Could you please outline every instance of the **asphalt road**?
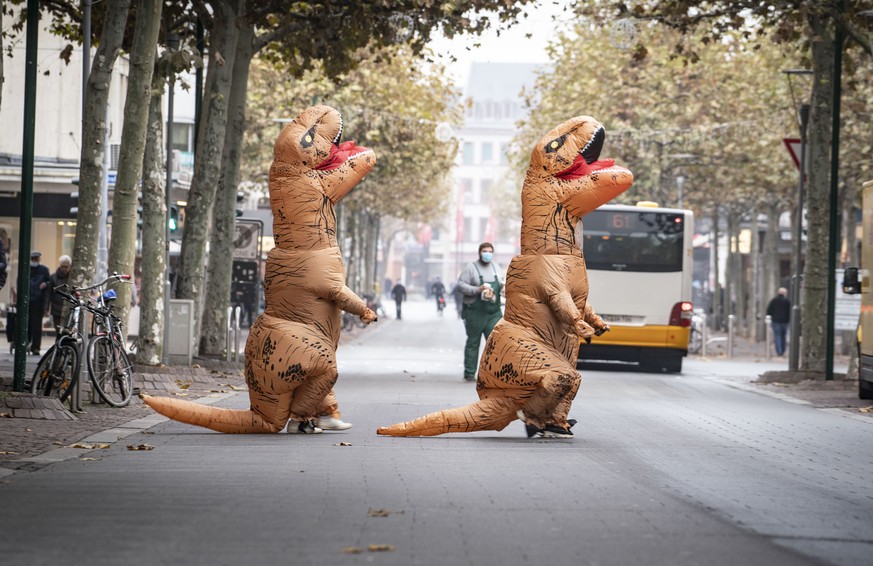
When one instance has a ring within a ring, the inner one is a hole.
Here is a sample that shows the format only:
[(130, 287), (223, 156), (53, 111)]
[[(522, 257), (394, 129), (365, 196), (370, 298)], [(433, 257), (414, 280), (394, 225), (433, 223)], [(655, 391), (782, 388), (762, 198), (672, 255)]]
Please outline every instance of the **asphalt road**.
[[(440, 319), (430, 303), (409, 303), (403, 321), (385, 320), (343, 339), (337, 393), (350, 431), (317, 435), (224, 435), (168, 421), (102, 450), (6, 478), (0, 486), (0, 562), (7, 565), (77, 564), (510, 565), (725, 565), (870, 564), (873, 560), (873, 419), (799, 404), (737, 387), (742, 374), (764, 370), (760, 365), (690, 360), (683, 375), (660, 375), (621, 371), (583, 371), (583, 385), (569, 416), (578, 419), (573, 440), (528, 440), (517, 421), (502, 431), (420, 438), (379, 438), (375, 428), (474, 400), (474, 385), (462, 381), (463, 328), (450, 310)], [(248, 396), (243, 392), (219, 402), (226, 407), (246, 407)], [(126, 446), (145, 443), (156, 448), (132, 452)]]

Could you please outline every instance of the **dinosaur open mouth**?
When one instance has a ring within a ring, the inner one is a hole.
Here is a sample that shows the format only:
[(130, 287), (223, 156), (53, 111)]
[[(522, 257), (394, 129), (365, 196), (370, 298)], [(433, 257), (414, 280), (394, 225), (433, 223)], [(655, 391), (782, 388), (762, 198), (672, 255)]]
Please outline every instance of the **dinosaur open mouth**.
[(605, 139), (605, 131), (602, 126), (596, 130), (591, 140), (582, 148), (571, 166), (555, 175), (555, 177), (566, 180), (579, 178), (590, 174), (593, 172), (605, 169), (614, 166), (615, 162), (611, 159), (599, 159)]
[(372, 152), (371, 149), (361, 146), (356, 146), (354, 141), (350, 140), (339, 144), (335, 143), (330, 145), (330, 155), (325, 161), (318, 165), (315, 169), (321, 171), (328, 171), (333, 170), (339, 167), (344, 163), (361, 155)]

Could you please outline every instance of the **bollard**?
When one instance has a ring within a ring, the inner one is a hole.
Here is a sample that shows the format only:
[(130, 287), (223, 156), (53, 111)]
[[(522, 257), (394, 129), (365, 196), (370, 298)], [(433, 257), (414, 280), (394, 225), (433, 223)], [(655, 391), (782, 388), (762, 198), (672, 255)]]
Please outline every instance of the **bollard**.
[(727, 339), (728, 343), (727, 350), (727, 356), (729, 359), (733, 357), (733, 352), (735, 325), (735, 315), (731, 314), (728, 318), (728, 335)]
[(241, 333), (240, 326), (241, 307), (237, 306), (234, 310), (234, 324), (233, 322), (234, 330), (234, 352), (233, 356), (235, 361), (239, 361), (240, 357), (240, 352), (239, 350)]
[(228, 307), (227, 312), (226, 346), (225, 350), (226, 354), (226, 361), (231, 362), (232, 350), (231, 344), (232, 346), (233, 327), (232, 323), (233, 311), (233, 307)]
[(766, 360), (770, 361), (771, 357), (772, 343), (773, 338), (772, 327), (772, 317), (766, 314), (765, 319), (766, 348)]
[(701, 337), (702, 341), (701, 348), (701, 355), (705, 358), (707, 354), (707, 346), (709, 329), (708, 328), (708, 318), (706, 313), (702, 313), (701, 316), (702, 320), (701, 331)]

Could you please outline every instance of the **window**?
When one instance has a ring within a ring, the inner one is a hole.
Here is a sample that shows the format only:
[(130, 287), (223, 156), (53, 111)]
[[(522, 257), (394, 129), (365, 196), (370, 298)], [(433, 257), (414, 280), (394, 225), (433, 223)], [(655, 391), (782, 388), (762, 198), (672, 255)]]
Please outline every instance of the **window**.
[(172, 135), (172, 148), (184, 152), (189, 152), (193, 150), (193, 124), (175, 123), (174, 121)]
[(491, 188), (492, 184), (492, 179), (482, 179), (480, 183), (480, 188), (479, 203), (487, 203), (489, 200), (489, 192)]
[(464, 217), (464, 241), (466, 242), (475, 241), (474, 235), (472, 233), (472, 219), (468, 217)]
[(493, 144), (490, 142), (483, 142), (482, 147), (482, 163), (491, 163), (493, 160)]
[(462, 163), (465, 165), (472, 165), (474, 162), (474, 146), (472, 142), (464, 142), (463, 146)]
[(668, 213), (608, 211), (594, 211), (583, 218), (583, 252), (588, 270), (630, 271), (641, 272), (674, 272), (682, 270), (684, 230), (684, 215)]

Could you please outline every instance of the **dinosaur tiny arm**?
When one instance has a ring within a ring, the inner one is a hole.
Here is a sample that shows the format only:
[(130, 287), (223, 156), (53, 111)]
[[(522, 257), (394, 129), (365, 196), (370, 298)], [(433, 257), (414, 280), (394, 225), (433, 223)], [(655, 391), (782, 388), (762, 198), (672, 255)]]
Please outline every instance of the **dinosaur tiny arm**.
[(338, 306), (342, 310), (358, 316), (366, 323), (372, 322), (376, 320), (376, 316), (374, 312), (366, 306), (365, 302), (346, 286), (344, 285), (332, 288), (329, 292), (326, 298)]
[(570, 293), (567, 290), (546, 296), (546, 302), (559, 320), (574, 328), (577, 334), (588, 340), (595, 334), (595, 330), (587, 323), (583, 314), (575, 304)]
[(598, 316), (589, 302), (585, 307), (583, 320), (593, 328), (596, 336), (599, 336), (606, 332), (611, 328), (609, 326), (599, 315)]

